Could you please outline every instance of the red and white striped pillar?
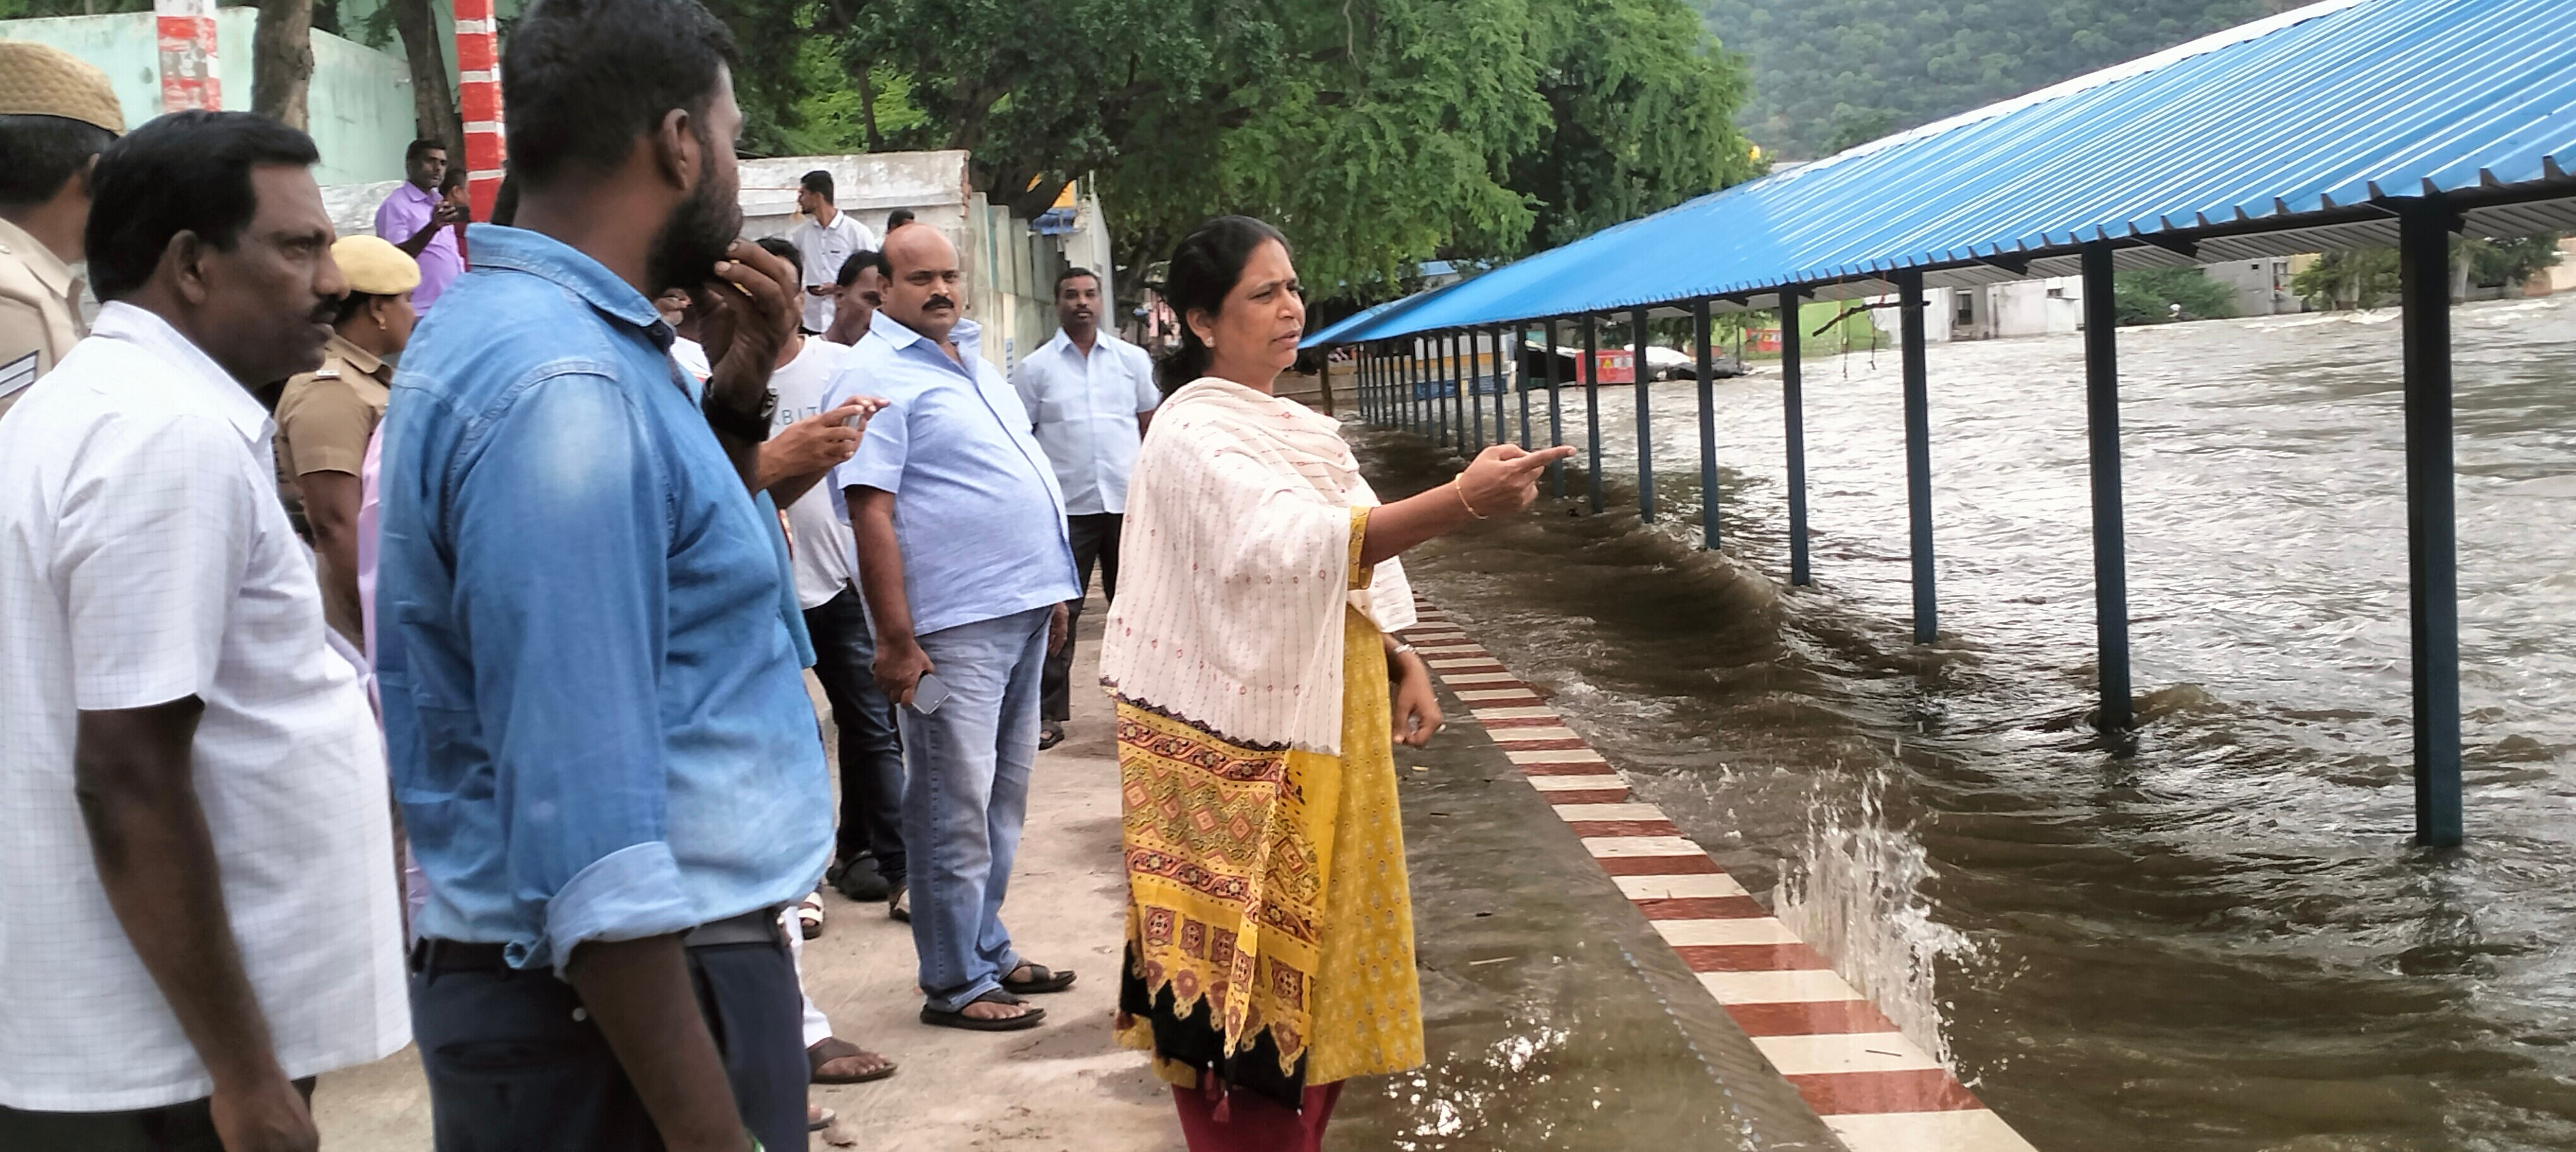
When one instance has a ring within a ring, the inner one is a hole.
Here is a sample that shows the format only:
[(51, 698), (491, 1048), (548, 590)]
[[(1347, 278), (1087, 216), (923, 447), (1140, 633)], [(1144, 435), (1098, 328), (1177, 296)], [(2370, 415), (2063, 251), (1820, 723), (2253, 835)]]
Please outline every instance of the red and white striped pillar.
[(454, 0), (455, 51), (460, 75), (460, 105), (462, 116), (468, 194), (477, 220), (489, 220), (503, 175), (505, 149), (497, 32), (493, 0)]
[(220, 87), (216, 67), (217, 52), (215, 0), (154, 0), (163, 112), (220, 109)]

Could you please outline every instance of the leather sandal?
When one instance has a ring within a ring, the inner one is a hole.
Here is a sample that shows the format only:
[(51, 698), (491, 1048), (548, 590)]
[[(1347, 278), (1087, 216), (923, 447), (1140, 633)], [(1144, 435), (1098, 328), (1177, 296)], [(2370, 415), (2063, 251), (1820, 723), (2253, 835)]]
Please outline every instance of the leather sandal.
[[(895, 1062), (881, 1055), (865, 1050), (850, 1042), (835, 1036), (830, 1036), (808, 1048), (810, 1082), (817, 1084), (851, 1084), (872, 1082), (890, 1077), (897, 1069)], [(860, 1073), (826, 1073), (824, 1069), (835, 1062), (852, 1057), (872, 1058), (881, 1065), (873, 1070)]]
[[(963, 1010), (944, 1010), (925, 1004), (920, 1011), (920, 1019), (924, 1024), (976, 1031), (1002, 1031), (1021, 1030), (1037, 1026), (1045, 1016), (1044, 1008), (1032, 1008), (1019, 1016), (996, 1019), (984, 1019), (966, 1015)], [(1024, 1004), (1020, 998), (997, 988), (980, 996), (970, 1003)]]
[[(1002, 978), (1001, 983), (1005, 990), (1015, 995), (1047, 994), (1068, 990), (1074, 983), (1077, 975), (1071, 970), (1055, 971), (1034, 962), (1023, 961), (1019, 966)], [(1024, 979), (1018, 977), (1023, 969), (1033, 974)]]

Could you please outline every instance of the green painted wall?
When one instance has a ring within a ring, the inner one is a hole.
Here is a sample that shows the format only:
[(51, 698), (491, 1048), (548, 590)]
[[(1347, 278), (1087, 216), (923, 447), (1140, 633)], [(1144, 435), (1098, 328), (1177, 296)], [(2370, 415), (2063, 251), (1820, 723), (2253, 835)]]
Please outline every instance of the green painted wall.
[[(408, 68), (399, 55), (377, 51), (318, 30), (312, 34), (315, 68), (308, 94), (308, 128), (322, 156), (315, 175), (322, 184), (359, 183), (401, 179), (403, 152), (415, 130)], [(160, 114), (160, 93), (154, 17), (147, 13), (0, 21), (0, 37), (53, 44), (101, 68), (110, 77), (130, 127)], [(248, 110), (252, 99), (251, 46), (258, 13), (251, 7), (220, 8), (217, 21), (217, 61), (222, 102), (226, 109)]]

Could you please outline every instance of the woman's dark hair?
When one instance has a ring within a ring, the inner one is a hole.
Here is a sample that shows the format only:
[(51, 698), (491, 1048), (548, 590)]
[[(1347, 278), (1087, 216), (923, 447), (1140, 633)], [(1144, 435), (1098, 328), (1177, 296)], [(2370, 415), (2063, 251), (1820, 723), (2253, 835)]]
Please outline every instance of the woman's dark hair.
[(611, 172), (628, 157), (639, 136), (656, 130), (669, 110), (686, 110), (701, 127), (718, 88), (721, 70), (736, 61), (736, 44), (729, 29), (696, 0), (538, 0), (512, 27), (502, 62), (503, 88), (509, 94), (504, 128), (511, 172), (531, 188), (544, 189), (569, 172)]
[(94, 292), (101, 301), (120, 300), (148, 282), (174, 235), (190, 231), (215, 250), (231, 251), (254, 215), (258, 203), (251, 170), (264, 165), (310, 166), (318, 162), (318, 151), (306, 133), (254, 113), (192, 110), (161, 115), (104, 149), (92, 177), (93, 204), (84, 233)]
[(1206, 374), (1212, 354), (1190, 326), (1187, 318), (1194, 310), (1216, 317), (1239, 280), (1251, 254), (1265, 242), (1275, 241), (1288, 248), (1284, 235), (1269, 223), (1248, 216), (1230, 215), (1204, 221), (1181, 240), (1168, 263), (1162, 294), (1180, 323), (1180, 343), (1158, 366), (1158, 386), (1168, 394)]

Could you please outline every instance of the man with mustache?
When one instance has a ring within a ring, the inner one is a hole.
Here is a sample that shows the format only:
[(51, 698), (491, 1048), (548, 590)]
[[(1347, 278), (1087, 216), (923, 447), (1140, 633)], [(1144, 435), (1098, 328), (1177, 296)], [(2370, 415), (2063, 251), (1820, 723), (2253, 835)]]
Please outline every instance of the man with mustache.
[(160, 117), (106, 148), (93, 172), (85, 245), (101, 308), (94, 329), (0, 421), (0, 672), (0, 1021), (0, 1149), (313, 1150), (319, 1141), (307, 1105), (314, 1075), (389, 1055), (407, 1041), (385, 765), (356, 667), (331, 645), (315, 570), (275, 494), (271, 420), (247, 389), (318, 368), (346, 282), (332, 256), (333, 225), (310, 169), (319, 155), (306, 134), (249, 113), (185, 112)]
[(1103, 303), (1100, 278), (1087, 268), (1069, 267), (1057, 276), (1054, 303), (1060, 331), (1020, 363), (1012, 377), (1063, 492), (1077, 573), (1077, 595), (1068, 605), (1067, 641), (1047, 660), (1043, 685), (1041, 750), (1060, 742), (1069, 716), (1074, 644), (1070, 635), (1097, 564), (1105, 599), (1115, 599), (1118, 579), (1118, 546), (1128, 481), (1145, 430), (1161, 397), (1149, 355), (1099, 327)]
[(874, 678), (896, 708), (908, 781), (903, 800), (903, 832), (925, 1024), (993, 1031), (1033, 1027), (1044, 1015), (1020, 995), (1064, 990), (1074, 978), (1019, 957), (998, 917), (1020, 836), (1037, 741), (1039, 681), (1050, 641), (1067, 623), (1063, 602), (1077, 594), (1061, 496), (1018, 396), (978, 350), (979, 327), (959, 315), (963, 286), (954, 245), (936, 228), (915, 224), (888, 231), (883, 252), (884, 303), (822, 402), (828, 408), (864, 391), (888, 400), (855, 455), (831, 477), (855, 533), (860, 585), (876, 634)]
[[(807, 1075), (797, 979), (779, 917), (817, 884), (832, 837), (828, 780), (791, 633), (784, 555), (752, 497), (774, 404), (769, 382), (797, 306), (796, 270), (737, 237), (733, 39), (695, 0), (540, 0), (517, 21), (502, 62), (516, 226), (469, 226), (475, 262), (418, 330), (398, 375), (384, 433), (378, 666), (387, 734), (408, 834), (429, 886), (410, 986), (441, 1151), (658, 1148), (718, 1152), (803, 1146)], [(710, 375), (702, 384), (677, 369), (654, 299), (674, 285), (696, 290)]]

